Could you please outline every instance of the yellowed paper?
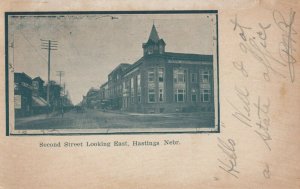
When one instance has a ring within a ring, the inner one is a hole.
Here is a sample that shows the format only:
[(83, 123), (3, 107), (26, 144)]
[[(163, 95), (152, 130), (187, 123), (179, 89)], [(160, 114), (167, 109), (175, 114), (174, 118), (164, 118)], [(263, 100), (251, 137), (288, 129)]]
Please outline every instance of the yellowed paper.
[[(65, 11), (112, 11), (153, 10), (218, 10), (218, 36), (220, 133), (185, 133), (153, 134), (67, 135), (14, 135), (6, 136), (6, 119), (5, 82), (1, 82), (1, 102), (0, 173), (0, 188), (6, 189), (17, 188), (264, 188), (300, 188), (300, 167), (298, 160), (300, 155), (299, 100), (300, 83), (299, 78), (299, 5), (298, 1), (230, 1), (224, 2), (202, 1), (66, 1), (32, 1), (9, 1), (1, 2), (1, 20), (4, 21), (4, 12)], [(1, 21), (1, 42), (0, 53), (2, 58), (0, 74), (2, 81), (5, 81), (5, 24)], [(132, 146), (133, 141), (149, 141), (159, 143), (159, 145), (145, 146)], [(44, 148), (42, 143), (49, 144), (60, 143), (60, 147), (49, 146)], [(92, 146), (91, 143), (110, 143), (110, 145)], [(129, 146), (117, 145), (128, 142)], [(14, 109), (10, 108), (10, 115), (13, 115)], [(9, 117), (12, 124), (15, 117)], [(13, 82), (9, 90), (13, 91)]]

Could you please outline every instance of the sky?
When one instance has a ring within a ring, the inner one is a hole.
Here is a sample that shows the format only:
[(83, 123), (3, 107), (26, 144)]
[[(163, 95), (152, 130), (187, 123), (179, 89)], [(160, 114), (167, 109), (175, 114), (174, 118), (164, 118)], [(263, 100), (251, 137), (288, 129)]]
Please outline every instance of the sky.
[[(99, 14), (75, 15), (28, 16), (10, 16), (8, 20), (8, 36), (9, 46), (14, 42), (14, 48), (9, 48), (9, 63), (13, 65), (15, 72), (23, 72), (33, 78), (40, 76), (43, 80), (47, 81), (48, 51), (41, 48), (41, 39), (57, 41), (58, 47), (56, 51), (51, 51), (51, 80), (56, 80), (59, 84), (59, 77), (56, 71), (64, 71), (64, 75), (61, 80), (66, 86), (73, 104), (79, 103), (91, 87), (98, 88), (107, 81), (108, 74), (117, 66), (121, 63), (128, 63), (132, 64), (143, 56), (142, 43), (147, 42), (153, 23), (155, 24), (159, 37), (163, 39), (166, 43), (166, 51), (170, 52), (204, 54), (212, 54), (212, 32), (214, 26), (212, 23), (215, 18), (213, 14), (146, 14), (115, 14), (111, 15), (103, 14)], [(117, 19), (111, 19), (112, 16)]]

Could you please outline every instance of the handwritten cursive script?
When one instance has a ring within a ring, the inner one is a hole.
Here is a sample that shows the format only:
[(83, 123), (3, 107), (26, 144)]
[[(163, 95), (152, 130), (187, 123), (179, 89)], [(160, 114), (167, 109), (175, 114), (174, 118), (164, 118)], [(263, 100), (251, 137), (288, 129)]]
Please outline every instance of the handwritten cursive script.
[[(257, 95), (257, 103), (252, 103), (250, 100), (250, 91), (245, 87), (243, 88), (235, 86), (235, 91), (240, 103), (237, 103), (237, 105), (233, 104), (232, 102), (227, 99), (227, 102), (232, 106), (235, 111), (232, 115), (234, 117), (240, 122), (244, 125), (245, 125), (253, 129), (253, 130), (263, 141), (269, 150), (271, 151), (271, 148), (268, 142), (272, 140), (271, 136), (269, 132), (270, 122), (270, 118), (268, 114), (271, 103), (268, 97), (265, 103), (261, 103), (261, 97)], [(252, 108), (256, 108), (256, 112), (257, 112), (256, 116), (251, 114)], [(242, 108), (237, 108), (240, 107)]]
[[(282, 78), (287, 78), (285, 71), (284, 71), (288, 65), (291, 81), (293, 82), (295, 78), (294, 67), (296, 60), (293, 55), (293, 52), (297, 50), (293, 46), (296, 42), (292, 37), (297, 34), (293, 27), (295, 12), (291, 10), (289, 19), (285, 19), (281, 12), (277, 11), (273, 11), (273, 16), (275, 24), (282, 32), (282, 40), (279, 44), (279, 55), (272, 53), (274, 49), (270, 49), (268, 45), (269, 33), (274, 30), (274, 25), (272, 30), (272, 23), (264, 23), (258, 22), (256, 27), (251, 27), (241, 23), (236, 14), (234, 19), (230, 20), (233, 25), (233, 30), (238, 32), (240, 38), (239, 47), (242, 52), (250, 55), (259, 63), (263, 65), (264, 69), (262, 73), (264, 80), (270, 82), (271, 80), (271, 73), (272, 73)], [(234, 61), (234, 67), (242, 72), (244, 76), (249, 75), (244, 68), (244, 64), (238, 64)]]
[(270, 168), (269, 170), (269, 165), (267, 164), (265, 164), (265, 169), (263, 170), (263, 174), (266, 179), (270, 179), (271, 177)]
[(273, 140), (272, 139), (269, 132), (270, 120), (268, 113), (269, 113), (270, 101), (271, 100), (267, 99), (267, 102), (263, 104), (261, 103), (260, 96), (259, 96), (257, 101), (259, 102), (253, 104), (257, 108), (257, 112), (258, 120), (256, 123), (256, 124), (258, 127), (255, 131), (263, 141), (269, 150), (271, 151), (271, 148), (268, 142), (269, 140)]
[(236, 86), (235, 87), (235, 91), (238, 97), (242, 103), (241, 103), (243, 108), (240, 108), (240, 109), (235, 105), (232, 103), (227, 99), (227, 101), (235, 110), (235, 111), (232, 115), (241, 122), (245, 125), (249, 127), (253, 127), (251, 123), (251, 114), (250, 102), (249, 100), (250, 94), (247, 88), (243, 88), (243, 89)]
[(234, 140), (232, 139), (228, 139), (227, 142), (218, 137), (218, 146), (226, 156), (226, 163), (223, 161), (219, 159), (217, 160), (223, 165), (219, 165), (219, 168), (223, 170), (232, 176), (236, 178), (238, 178), (239, 171), (236, 169), (237, 165), (237, 156), (235, 152), (235, 146), (236, 144)]
[(238, 61), (240, 62), (236, 61), (231, 62), (233, 63), (234, 68), (235, 68), (242, 73), (243, 76), (247, 78), (248, 77), (248, 73), (246, 69), (245, 68), (243, 61)]
[(276, 25), (282, 32), (282, 39), (279, 45), (279, 53), (282, 60), (288, 64), (289, 71), (291, 82), (294, 82), (295, 78), (294, 64), (296, 63), (296, 59), (294, 58), (293, 53), (297, 50), (292, 46), (297, 42), (293, 39), (293, 35), (296, 35), (297, 33), (293, 27), (296, 12), (292, 10), (294, 9), (290, 9), (288, 18), (285, 18), (281, 12), (277, 10), (273, 10), (273, 18)]

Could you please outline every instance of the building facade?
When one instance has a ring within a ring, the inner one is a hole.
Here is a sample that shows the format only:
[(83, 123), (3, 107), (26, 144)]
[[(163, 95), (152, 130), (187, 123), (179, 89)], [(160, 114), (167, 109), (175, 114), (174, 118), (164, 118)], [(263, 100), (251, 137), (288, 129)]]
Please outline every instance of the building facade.
[[(133, 64), (121, 64), (113, 71), (108, 75), (108, 97), (102, 100), (110, 99), (113, 108), (131, 112), (150, 113), (179, 112), (194, 112), (198, 111), (209, 112), (214, 112), (214, 98), (213, 55), (190, 54), (167, 52), (165, 50), (166, 43), (163, 39), (159, 38), (155, 25), (153, 25), (148, 41), (142, 44), (143, 51), (143, 55), (138, 61)], [(100, 87), (100, 91), (105, 90)]]
[(32, 80), (33, 91), (32, 89), (32, 108), (33, 114), (47, 113), (49, 106), (45, 99), (42, 97), (46, 96), (46, 92), (44, 86), (45, 81), (40, 78), (41, 77), (37, 77)]
[(123, 76), (126, 72), (126, 71), (131, 65), (126, 63), (122, 63), (113, 70), (108, 76), (107, 89), (108, 87), (107, 94), (107, 99), (111, 109), (121, 109), (122, 107), (123, 91), (122, 84), (123, 80)]
[(15, 117), (17, 117), (30, 116), (32, 112), (32, 93), (33, 89), (32, 84), (32, 78), (23, 72), (21, 73), (14, 73), (14, 101)]
[(100, 108), (101, 103), (100, 100), (100, 94), (99, 89), (92, 88), (91, 87), (87, 93), (86, 98), (86, 104), (87, 108), (94, 109)]
[(100, 101), (101, 103), (100, 108), (102, 109), (106, 109), (110, 107), (111, 105), (111, 104), (108, 92), (108, 82), (106, 82), (100, 86), (100, 91), (99, 89), (100, 97)]

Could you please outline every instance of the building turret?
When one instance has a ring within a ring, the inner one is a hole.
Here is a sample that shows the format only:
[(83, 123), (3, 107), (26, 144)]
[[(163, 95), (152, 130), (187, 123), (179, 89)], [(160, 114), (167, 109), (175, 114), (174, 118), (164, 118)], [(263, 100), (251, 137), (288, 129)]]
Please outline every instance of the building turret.
[(157, 32), (155, 25), (153, 23), (152, 29), (150, 33), (148, 41), (145, 43), (143, 43), (144, 55), (144, 56), (152, 54), (163, 54), (165, 51), (165, 46), (166, 44), (163, 39), (160, 39)]

